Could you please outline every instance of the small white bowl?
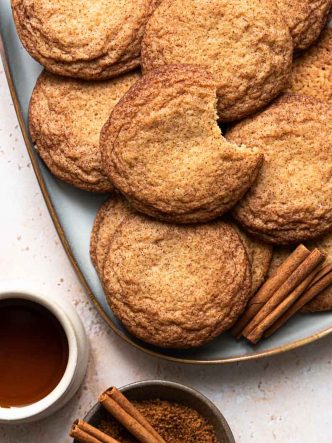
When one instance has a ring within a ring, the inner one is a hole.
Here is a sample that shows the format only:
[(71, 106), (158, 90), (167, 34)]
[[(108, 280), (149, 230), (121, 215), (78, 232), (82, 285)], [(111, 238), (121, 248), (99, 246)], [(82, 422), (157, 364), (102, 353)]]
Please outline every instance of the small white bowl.
[(28, 300), (39, 304), (43, 306), (47, 309), (58, 319), (64, 330), (68, 341), (69, 353), (67, 366), (63, 376), (58, 385), (47, 396), (35, 403), (22, 407), (0, 408), (0, 423), (25, 423), (41, 419), (53, 413), (65, 405), (73, 396), (78, 389), (82, 382), (86, 371), (88, 359), (88, 343), (85, 331), (81, 321), (73, 306), (62, 298), (56, 297), (44, 287), (41, 293), (28, 283), (6, 282), (0, 283), (0, 300), (11, 298), (16, 298)]

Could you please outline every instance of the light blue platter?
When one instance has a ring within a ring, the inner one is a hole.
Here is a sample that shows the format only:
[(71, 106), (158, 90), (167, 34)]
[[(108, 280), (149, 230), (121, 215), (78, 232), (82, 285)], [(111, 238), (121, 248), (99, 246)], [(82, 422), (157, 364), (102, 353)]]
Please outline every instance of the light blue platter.
[(298, 315), (272, 337), (263, 341), (254, 347), (243, 341), (238, 342), (227, 333), (222, 335), (209, 344), (191, 351), (184, 351), (164, 350), (147, 345), (129, 334), (115, 317), (106, 302), (103, 291), (89, 257), (89, 240), (93, 222), (97, 209), (106, 197), (78, 190), (54, 178), (40, 160), (34, 149), (29, 136), (27, 127), (28, 105), (35, 82), (42, 68), (28, 54), (22, 46), (17, 36), (11, 13), (10, 0), (0, 0), (0, 28), (2, 39), (0, 43), (0, 49), (14, 103), (25, 141), (37, 178), (49, 210), (61, 240), (77, 273), (98, 310), (113, 330), (126, 341), (136, 347), (146, 352), (160, 357), (185, 363), (206, 364), (224, 363), (257, 358), (273, 354), (277, 354), (309, 343), (332, 332), (332, 313), (325, 313), (305, 315)]

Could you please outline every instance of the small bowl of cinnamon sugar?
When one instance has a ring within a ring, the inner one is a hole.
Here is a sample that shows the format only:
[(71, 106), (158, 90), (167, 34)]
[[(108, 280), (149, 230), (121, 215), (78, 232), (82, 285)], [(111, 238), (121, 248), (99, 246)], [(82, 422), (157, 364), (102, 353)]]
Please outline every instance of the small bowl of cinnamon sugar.
[[(102, 436), (100, 441), (114, 441), (122, 443), (136, 443), (145, 439), (138, 439), (128, 430), (131, 426), (124, 426), (116, 417), (119, 412), (117, 402), (126, 409), (122, 403), (121, 396), (125, 401), (129, 400), (128, 404), (141, 414), (157, 433), (157, 440), (150, 439), (157, 442), (162, 441), (169, 443), (235, 443), (233, 435), (224, 417), (212, 402), (199, 392), (189, 387), (168, 381), (153, 380), (139, 382), (127, 385), (118, 390), (111, 388), (99, 397), (99, 402), (88, 413), (84, 419), (76, 422), (76, 428), (80, 423), (87, 427), (91, 426), (109, 437), (104, 440)], [(73, 443), (78, 443), (84, 440), (74, 439)], [(114, 394), (118, 393), (118, 398), (111, 395), (114, 389)], [(109, 404), (106, 398), (110, 392)]]

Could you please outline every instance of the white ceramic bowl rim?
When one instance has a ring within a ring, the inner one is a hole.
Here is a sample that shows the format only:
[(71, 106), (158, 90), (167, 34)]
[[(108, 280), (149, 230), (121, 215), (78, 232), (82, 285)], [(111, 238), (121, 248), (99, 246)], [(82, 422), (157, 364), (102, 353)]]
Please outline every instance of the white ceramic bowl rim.
[(44, 294), (31, 288), (25, 283), (21, 285), (16, 283), (6, 282), (0, 284), (0, 300), (11, 298), (18, 298), (32, 301), (43, 306), (51, 312), (58, 319), (64, 330), (67, 338), (69, 351), (67, 367), (59, 383), (48, 395), (37, 402), (27, 406), (6, 408), (0, 408), (0, 419), (9, 422), (32, 417), (46, 410), (60, 399), (64, 394), (72, 382), (76, 367), (78, 356), (78, 351), (77, 344), (73, 327), (68, 317), (54, 296), (47, 292), (47, 296)]

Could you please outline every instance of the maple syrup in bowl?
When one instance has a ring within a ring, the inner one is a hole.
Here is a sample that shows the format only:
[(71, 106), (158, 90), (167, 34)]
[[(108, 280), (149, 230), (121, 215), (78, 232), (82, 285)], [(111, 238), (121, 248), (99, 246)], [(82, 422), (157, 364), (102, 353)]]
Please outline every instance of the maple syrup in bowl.
[(36, 292), (25, 288), (14, 288), (12, 284), (0, 285), (0, 422), (10, 422), (15, 423), (32, 421), (46, 416), (62, 407), (74, 394), (83, 380), (87, 364), (88, 350), (87, 340), (83, 326), (74, 308), (64, 300), (49, 294)]
[(47, 396), (58, 385), (64, 374), (67, 366), (69, 353), (68, 341), (63, 327), (54, 315), (47, 308), (29, 300), (11, 298), (0, 300), (0, 408), (25, 406), (36, 402)]

